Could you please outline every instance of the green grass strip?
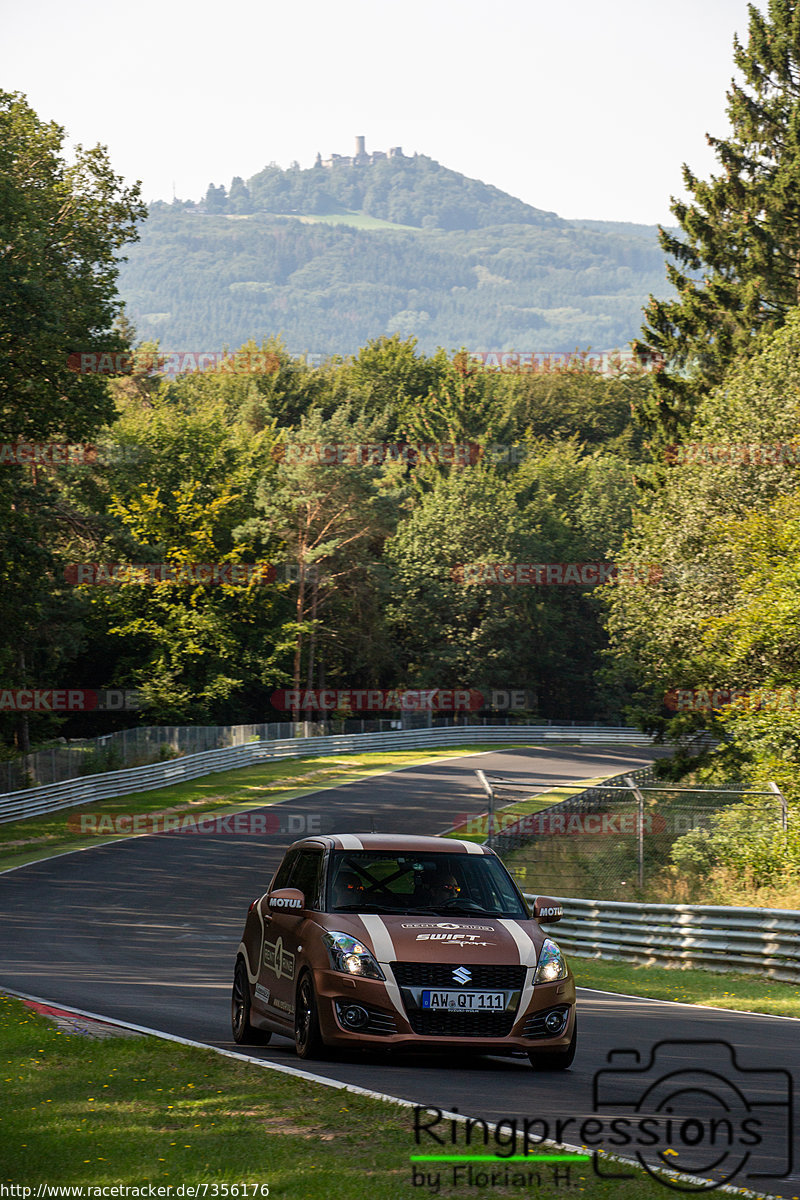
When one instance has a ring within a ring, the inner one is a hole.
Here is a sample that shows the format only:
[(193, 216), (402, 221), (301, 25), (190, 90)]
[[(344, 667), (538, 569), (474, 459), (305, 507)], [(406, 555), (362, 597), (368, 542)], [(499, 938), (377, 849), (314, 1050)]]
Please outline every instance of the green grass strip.
[[(570, 952), (568, 956), (578, 986), (612, 992), (719, 1008), (800, 1018), (800, 985), (769, 980), (763, 976), (737, 973), (719, 973), (704, 970), (640, 966), (625, 962), (580, 957)], [(555, 925), (553, 935), (557, 941), (558, 929)]]
[(499, 1164), (514, 1162), (591, 1162), (591, 1155), (565, 1154), (533, 1154), (527, 1155), (413, 1155), (409, 1157), (409, 1162), (488, 1162)]

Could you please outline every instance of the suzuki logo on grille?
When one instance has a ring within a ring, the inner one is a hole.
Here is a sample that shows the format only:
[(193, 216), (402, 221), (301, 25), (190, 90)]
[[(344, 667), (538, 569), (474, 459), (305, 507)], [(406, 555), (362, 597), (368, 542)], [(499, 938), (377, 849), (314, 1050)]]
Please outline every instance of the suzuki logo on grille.
[(472, 977), (470, 971), (464, 967), (459, 967), (453, 971), (453, 977), (456, 982), (463, 985), (470, 981)]

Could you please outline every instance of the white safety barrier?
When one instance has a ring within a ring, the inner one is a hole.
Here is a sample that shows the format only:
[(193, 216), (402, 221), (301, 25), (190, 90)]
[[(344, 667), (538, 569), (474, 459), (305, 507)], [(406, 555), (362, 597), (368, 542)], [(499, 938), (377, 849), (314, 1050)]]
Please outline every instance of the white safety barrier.
[(694, 967), (721, 972), (757, 973), (772, 979), (794, 983), (800, 982), (800, 911), (776, 909), (677, 904), (654, 904), (553, 897), (564, 907), (564, 914), (553, 935), (563, 948), (579, 956), (618, 959), (640, 964), (674, 967)]
[(214, 773), (244, 767), (267, 760), (293, 757), (320, 756), (357, 752), (430, 748), (467, 744), (537, 744), (550, 741), (575, 742), (580, 744), (645, 746), (652, 744), (652, 737), (630, 728), (586, 726), (465, 725), (361, 734), (348, 734), (254, 742), (200, 753), (165, 762), (93, 775), (0, 795), (0, 823), (136, 792), (156, 789)]

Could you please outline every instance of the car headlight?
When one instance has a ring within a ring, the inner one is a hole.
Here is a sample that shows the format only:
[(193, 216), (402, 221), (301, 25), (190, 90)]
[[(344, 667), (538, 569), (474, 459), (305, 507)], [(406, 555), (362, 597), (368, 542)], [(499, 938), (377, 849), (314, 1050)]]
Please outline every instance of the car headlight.
[(566, 961), (558, 945), (551, 938), (545, 938), (539, 957), (533, 980), (534, 984), (555, 981), (565, 978), (567, 974), (567, 968)]
[(380, 967), (369, 949), (353, 936), (342, 932), (325, 932), (322, 936), (330, 957), (332, 968), (346, 974), (383, 980), (385, 977)]

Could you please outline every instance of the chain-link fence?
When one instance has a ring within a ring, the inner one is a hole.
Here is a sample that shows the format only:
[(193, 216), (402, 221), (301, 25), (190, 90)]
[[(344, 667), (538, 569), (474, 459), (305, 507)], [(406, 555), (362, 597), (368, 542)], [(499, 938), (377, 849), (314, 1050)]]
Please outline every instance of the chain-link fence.
[(124, 729), (93, 739), (65, 741), (0, 764), (0, 793), (45, 785), (93, 774), (138, 766), (216, 749), (240, 745), (259, 740), (273, 740), (340, 732), (376, 732), (400, 726), (401, 722), (383, 720), (341, 721), (288, 723), (284, 722), (220, 726), (155, 726)]
[(622, 901), (659, 897), (670, 880), (692, 881), (702, 892), (703, 871), (713, 839), (755, 836), (787, 828), (787, 803), (774, 784), (767, 793), (743, 788), (684, 788), (657, 781), (650, 766), (581, 791), (577, 796), (523, 815), (501, 808), (530, 793), (530, 785), (491, 777), (488, 782), (497, 808), (491, 842), (524, 889), (538, 893)]
[[(255, 741), (342, 734), (382, 732), (395, 729), (510, 724), (522, 722), (522, 718), (503, 716), (483, 717), (472, 714), (450, 717), (433, 716), (429, 713), (405, 713), (399, 718), (363, 719), (359, 718), (217, 726), (155, 726), (126, 729), (93, 739), (67, 741), (62, 739), (50, 746), (0, 763), (0, 794), (51, 784), (96, 773), (144, 765), (172, 758)], [(602, 727), (601, 723), (591, 722), (540, 720), (536, 724), (544, 726)]]

